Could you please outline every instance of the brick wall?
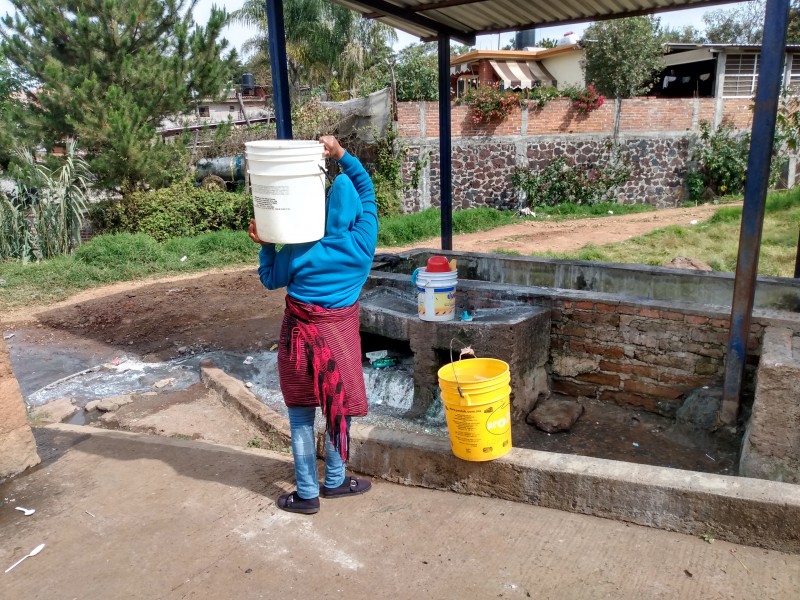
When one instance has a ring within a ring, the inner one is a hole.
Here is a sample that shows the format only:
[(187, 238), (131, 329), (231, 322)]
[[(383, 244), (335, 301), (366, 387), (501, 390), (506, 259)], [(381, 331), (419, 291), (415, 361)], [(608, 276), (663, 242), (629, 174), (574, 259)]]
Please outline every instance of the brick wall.
[[(473, 124), (469, 107), (456, 104), (452, 106), (452, 137), (576, 134), (602, 134), (609, 135), (613, 134), (615, 104), (613, 100), (606, 101), (600, 108), (588, 114), (583, 114), (573, 108), (571, 99), (559, 98), (548, 103), (541, 109), (517, 109), (501, 122)], [(650, 97), (621, 100), (620, 132), (654, 132), (675, 133), (696, 130), (700, 120), (714, 121), (717, 102), (714, 98), (667, 99)], [(437, 102), (403, 102), (398, 105), (398, 132), (400, 137), (410, 139), (423, 138), (439, 138), (438, 106)], [(730, 119), (738, 129), (749, 129), (752, 122), (752, 101), (747, 98), (723, 99), (721, 116)], [(421, 130), (421, 116), (424, 112), (425, 119), (425, 135)]]
[[(575, 396), (584, 396), (673, 417), (687, 392), (705, 385), (719, 385), (724, 377), (724, 358), (729, 331), (729, 321), (718, 313), (705, 313), (701, 311), (651, 307), (634, 304), (553, 299), (551, 311), (551, 341), (552, 391)], [(763, 324), (756, 322), (752, 327), (748, 354), (750, 359), (757, 359), (764, 328)]]
[[(495, 123), (473, 123), (468, 106), (454, 105), (452, 111), (453, 147), (453, 207), (464, 208), (487, 205), (499, 208), (518, 208), (518, 202), (510, 178), (517, 167), (542, 168), (558, 155), (568, 156), (578, 164), (603, 164), (608, 156), (608, 140), (613, 135), (616, 104), (612, 100), (587, 115), (575, 110), (570, 99), (552, 100), (541, 109), (515, 109), (505, 120)], [(645, 203), (660, 207), (674, 206), (687, 199), (685, 180), (691, 138), (702, 121), (714, 122), (716, 116), (728, 118), (738, 128), (750, 128), (752, 120), (751, 100), (745, 99), (726, 99), (719, 104), (715, 98), (665, 99), (645, 97), (620, 101), (620, 144), (628, 155), (632, 173), (631, 179), (617, 190), (617, 201), (627, 203)], [(398, 133), (407, 149), (402, 171), (407, 184), (417, 172), (420, 184), (405, 191), (404, 210), (411, 212), (439, 204), (438, 105), (434, 102), (399, 104)]]

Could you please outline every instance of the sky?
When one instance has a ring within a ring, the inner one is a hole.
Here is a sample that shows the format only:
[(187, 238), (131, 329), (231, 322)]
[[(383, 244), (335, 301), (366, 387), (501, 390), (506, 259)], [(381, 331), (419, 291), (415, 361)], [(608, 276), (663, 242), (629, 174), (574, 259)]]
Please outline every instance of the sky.
[[(660, 14), (662, 25), (673, 27), (681, 27), (685, 25), (692, 25), (702, 30), (702, 14), (715, 8), (697, 8)], [(218, 0), (199, 0), (196, 6), (194, 16), (196, 23), (206, 24), (211, 8), (214, 4), (223, 6), (230, 12), (241, 7), (245, 0), (229, 0), (225, 3)], [(558, 39), (568, 32), (573, 32), (578, 38), (590, 23), (538, 29), (536, 39), (551, 38)], [(495, 35), (479, 36), (476, 45), (478, 49), (486, 50), (502, 48), (513, 39), (514, 33)], [(233, 47), (240, 49), (242, 44), (253, 34), (253, 30), (241, 25), (235, 24), (230, 26), (225, 30), (224, 35)], [(398, 31), (398, 40), (395, 46), (396, 50), (418, 41), (416, 37)], [(0, 0), (0, 15), (12, 12), (14, 8), (8, 0)]]

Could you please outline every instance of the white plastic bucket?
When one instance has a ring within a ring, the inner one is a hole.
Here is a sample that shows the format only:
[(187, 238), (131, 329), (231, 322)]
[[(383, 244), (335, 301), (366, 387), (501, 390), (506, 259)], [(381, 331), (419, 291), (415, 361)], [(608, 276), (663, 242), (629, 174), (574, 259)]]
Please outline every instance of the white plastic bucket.
[(412, 276), (412, 283), (416, 286), (418, 298), (418, 314), (421, 319), (427, 321), (449, 321), (455, 319), (457, 276), (457, 271), (441, 272), (428, 272), (423, 268), (415, 270)]
[(325, 178), (323, 152), (324, 147), (320, 142), (300, 140), (271, 140), (246, 143), (247, 165), (250, 178), (256, 224), (259, 237), (264, 241), (282, 244), (311, 242), (321, 239), (325, 233)]

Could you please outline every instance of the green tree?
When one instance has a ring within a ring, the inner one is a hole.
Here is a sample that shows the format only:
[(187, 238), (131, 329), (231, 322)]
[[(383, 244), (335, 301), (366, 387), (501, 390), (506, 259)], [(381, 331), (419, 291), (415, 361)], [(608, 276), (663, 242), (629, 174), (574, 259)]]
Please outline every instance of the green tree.
[[(390, 54), (390, 44), (397, 39), (394, 29), (374, 20), (362, 19), (358, 13), (324, 0), (284, 0), (284, 13), (289, 79), (295, 96), (304, 85), (314, 88), (322, 86), (330, 91), (334, 88), (345, 90), (352, 96), (365, 92), (363, 87), (374, 88), (377, 80), (388, 86), (389, 79), (388, 62)], [(255, 51), (261, 64), (269, 63), (267, 16), (263, 0), (246, 0), (241, 8), (231, 14), (234, 20), (257, 28), (259, 33), (244, 44), (243, 51)]]
[(762, 40), (765, 11), (765, 2), (757, 0), (741, 3), (730, 9), (720, 9), (709, 11), (702, 16), (705, 26), (705, 35), (707, 43), (760, 44)]
[(610, 97), (625, 98), (639, 95), (650, 89), (664, 65), (662, 48), (658, 20), (645, 17), (622, 18), (592, 24), (586, 31), (583, 38), (585, 46), (584, 69), (587, 83), (594, 83), (600, 93)]
[(679, 28), (661, 28), (660, 35), (664, 43), (690, 43), (701, 44), (705, 42), (705, 38), (701, 31), (689, 24)]
[(155, 129), (166, 116), (188, 112), (200, 96), (218, 96), (229, 76), (229, 64), (235, 57), (235, 51), (222, 58), (227, 42), (219, 37), (228, 20), (225, 11), (214, 7), (206, 27), (197, 26), (190, 17), (198, 0), (72, 0), (66, 4), (59, 0), (11, 0), (17, 14), (2, 19), (3, 46), (11, 63), (38, 85), (37, 104), (27, 111), (25, 127), (29, 127), (46, 147), (63, 144), (65, 139), (76, 139), (80, 149), (86, 152), (93, 170), (102, 184), (129, 190), (162, 178), (164, 162), (175, 161), (177, 147), (160, 144)]
[(26, 82), (20, 72), (14, 68), (0, 48), (0, 167), (6, 168), (14, 152), (14, 148), (20, 141), (27, 140), (27, 131), (20, 125), (28, 103), (28, 99), (25, 94)]
[(436, 44), (428, 44), (418, 43), (409, 45), (401, 50), (398, 55), (396, 67), (397, 95), (399, 101), (432, 101), (438, 99), (438, 64)]

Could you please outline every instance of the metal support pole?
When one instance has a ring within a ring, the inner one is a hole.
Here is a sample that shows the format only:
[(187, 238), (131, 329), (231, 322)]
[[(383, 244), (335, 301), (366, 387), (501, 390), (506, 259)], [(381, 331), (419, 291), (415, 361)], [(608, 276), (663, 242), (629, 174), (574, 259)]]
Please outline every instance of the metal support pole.
[(278, 139), (292, 139), (291, 107), (289, 91), (286, 48), (286, 43), (283, 6), (283, 0), (266, 0), (266, 11), (268, 26), (268, 37), (273, 89), (273, 98)]
[(798, 244), (796, 256), (796, 260), (794, 272), (794, 278), (800, 279), (800, 233), (798, 236)]
[(789, 0), (767, 0), (757, 89), (745, 188), (738, 256), (733, 295), (722, 401), (718, 417), (723, 425), (735, 425), (739, 411), (754, 298), (766, 198), (769, 182), (771, 159), (782, 78), (789, 4)]
[(443, 34), (438, 38), (439, 118), (440, 179), (441, 236), (441, 245), (443, 250), (452, 250), (452, 148), (450, 74), (450, 37)]

